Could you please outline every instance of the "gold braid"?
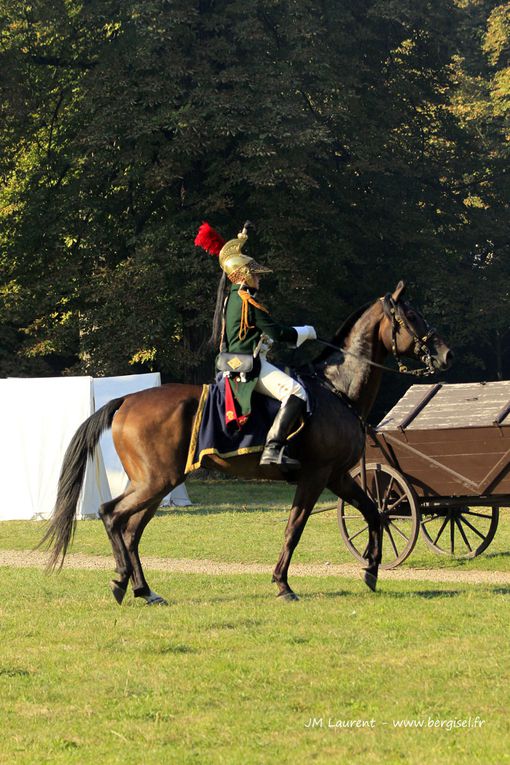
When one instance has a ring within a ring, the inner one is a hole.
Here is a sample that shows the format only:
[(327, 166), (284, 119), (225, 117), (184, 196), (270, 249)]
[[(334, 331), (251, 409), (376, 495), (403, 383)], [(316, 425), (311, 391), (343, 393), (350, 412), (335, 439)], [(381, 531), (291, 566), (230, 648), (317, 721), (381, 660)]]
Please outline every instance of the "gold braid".
[(268, 309), (264, 306), (256, 301), (247, 291), (239, 289), (238, 294), (242, 301), (241, 320), (238, 338), (244, 340), (248, 332), (248, 330), (254, 328), (254, 325), (248, 325), (249, 304), (267, 313), (269, 313)]

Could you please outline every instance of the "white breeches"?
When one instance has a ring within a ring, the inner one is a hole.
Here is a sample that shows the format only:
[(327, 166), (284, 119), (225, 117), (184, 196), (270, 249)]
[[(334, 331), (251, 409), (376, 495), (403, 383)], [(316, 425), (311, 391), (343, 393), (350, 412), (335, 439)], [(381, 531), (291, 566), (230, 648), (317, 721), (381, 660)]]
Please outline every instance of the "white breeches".
[(264, 355), (260, 355), (261, 369), (257, 383), (254, 390), (262, 394), (278, 400), (284, 405), (292, 394), (306, 402), (307, 398), (306, 392), (301, 384), (286, 374), (281, 370), (269, 363)]

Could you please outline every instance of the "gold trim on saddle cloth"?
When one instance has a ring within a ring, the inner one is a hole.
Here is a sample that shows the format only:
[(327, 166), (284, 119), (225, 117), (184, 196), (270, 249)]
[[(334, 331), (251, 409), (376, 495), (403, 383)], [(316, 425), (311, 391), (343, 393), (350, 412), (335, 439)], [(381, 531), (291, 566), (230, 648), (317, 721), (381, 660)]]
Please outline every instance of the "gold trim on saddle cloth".
[[(194, 418), (192, 429), (185, 470), (185, 475), (200, 468), (203, 458), (209, 455), (214, 455), (223, 458), (227, 458), (264, 451), (264, 445), (240, 448), (240, 449), (228, 452), (221, 452), (213, 447), (201, 450), (196, 461), (194, 461), (195, 453), (197, 446), (199, 434), (210, 385), (204, 384), (202, 390), (197, 411)], [(304, 426), (304, 420), (302, 419), (300, 424), (296, 430), (287, 438), (289, 440), (299, 433)]]
[(202, 391), (197, 410), (193, 422), (190, 442), (189, 446), (185, 471), (186, 474), (197, 468), (193, 463), (194, 454), (197, 446), (198, 436), (203, 415), (203, 413), (210, 385), (204, 384), (202, 388)]

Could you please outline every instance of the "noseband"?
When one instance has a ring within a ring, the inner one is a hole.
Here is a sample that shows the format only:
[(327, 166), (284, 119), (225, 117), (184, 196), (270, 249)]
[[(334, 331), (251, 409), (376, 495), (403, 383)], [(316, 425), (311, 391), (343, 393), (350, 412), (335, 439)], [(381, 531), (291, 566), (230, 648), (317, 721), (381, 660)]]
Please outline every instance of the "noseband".
[[(399, 372), (416, 376), (428, 376), (434, 374), (435, 370), (428, 345), (429, 340), (436, 334), (435, 329), (430, 327), (424, 318), (420, 315), (425, 324), (426, 332), (421, 338), (410, 325), (400, 304), (393, 299), (391, 293), (387, 293), (382, 300), (384, 312), (391, 322), (391, 334), (392, 352), (397, 362), (398, 366)], [(411, 336), (414, 343), (414, 356), (426, 366), (418, 369), (410, 369), (401, 360), (397, 347), (397, 334), (400, 328), (404, 330)]]

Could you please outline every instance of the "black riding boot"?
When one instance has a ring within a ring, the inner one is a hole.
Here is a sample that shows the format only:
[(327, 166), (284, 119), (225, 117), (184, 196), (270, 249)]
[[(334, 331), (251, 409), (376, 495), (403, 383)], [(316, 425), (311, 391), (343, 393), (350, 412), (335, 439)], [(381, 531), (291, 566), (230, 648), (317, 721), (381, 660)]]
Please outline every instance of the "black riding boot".
[(287, 456), (285, 452), (285, 448), (286, 440), (296, 424), (300, 416), (304, 413), (306, 405), (304, 400), (292, 394), (285, 404), (281, 406), (268, 433), (265, 447), (260, 460), (260, 465), (277, 465), (287, 469), (293, 470), (301, 468), (300, 462)]

